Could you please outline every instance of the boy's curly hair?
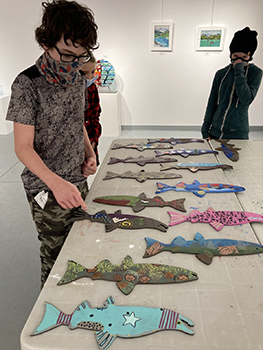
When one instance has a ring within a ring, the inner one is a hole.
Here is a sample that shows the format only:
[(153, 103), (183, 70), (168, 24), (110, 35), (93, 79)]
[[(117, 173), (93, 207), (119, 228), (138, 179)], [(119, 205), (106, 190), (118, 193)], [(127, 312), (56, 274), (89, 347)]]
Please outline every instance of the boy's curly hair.
[(90, 9), (83, 5), (81, 5), (74, 1), (58, 0), (54, 0), (51, 2), (42, 2), (43, 12), (42, 23), (35, 31), (35, 36), (36, 40), (41, 47), (46, 46), (49, 48), (53, 48), (63, 35), (66, 45), (69, 38), (72, 41), (73, 45), (78, 44), (90, 50), (98, 49), (97, 38), (97, 31), (98, 27), (95, 22), (93, 13)]

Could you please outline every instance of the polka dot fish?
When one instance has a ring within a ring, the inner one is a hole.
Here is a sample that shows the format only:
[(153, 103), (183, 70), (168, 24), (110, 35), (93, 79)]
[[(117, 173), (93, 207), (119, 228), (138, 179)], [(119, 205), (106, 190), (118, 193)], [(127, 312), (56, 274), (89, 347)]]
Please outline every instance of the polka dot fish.
[(218, 152), (213, 150), (205, 149), (185, 149), (181, 148), (178, 150), (160, 151), (155, 151), (157, 157), (165, 155), (180, 155), (185, 158), (189, 156), (190, 155), (200, 155), (210, 153), (214, 154), (218, 154)]
[(44, 316), (40, 324), (31, 334), (32, 337), (62, 325), (66, 325), (72, 330), (79, 328), (94, 331), (96, 339), (99, 349), (104, 350), (109, 348), (117, 337), (124, 338), (130, 338), (144, 336), (162, 330), (177, 330), (190, 335), (194, 335), (194, 331), (190, 328), (194, 326), (194, 322), (173, 310), (162, 308), (158, 308), (139, 306), (120, 306), (116, 305), (112, 296), (109, 296), (102, 307), (98, 307), (92, 308), (87, 300), (83, 302), (77, 307), (73, 313), (69, 314), (65, 314), (50, 303), (46, 302)]

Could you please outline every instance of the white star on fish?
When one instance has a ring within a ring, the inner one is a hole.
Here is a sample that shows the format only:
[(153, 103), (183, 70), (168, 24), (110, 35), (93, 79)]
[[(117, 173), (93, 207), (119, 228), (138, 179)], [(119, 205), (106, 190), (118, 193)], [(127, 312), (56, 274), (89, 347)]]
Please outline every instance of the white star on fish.
[(130, 324), (135, 328), (136, 326), (136, 322), (142, 319), (140, 318), (135, 316), (134, 312), (133, 312), (129, 315), (123, 315), (124, 319), (125, 317), (125, 323), (124, 321), (123, 326)]

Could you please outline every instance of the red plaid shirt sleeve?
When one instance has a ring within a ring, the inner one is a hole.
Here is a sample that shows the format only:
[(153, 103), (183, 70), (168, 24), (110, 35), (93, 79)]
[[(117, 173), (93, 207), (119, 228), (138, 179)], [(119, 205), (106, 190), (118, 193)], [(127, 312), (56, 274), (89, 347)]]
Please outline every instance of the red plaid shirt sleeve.
[(93, 84), (90, 85), (86, 91), (87, 92), (87, 96), (88, 106), (84, 113), (84, 124), (85, 126), (91, 143), (94, 142), (96, 143), (96, 146), (94, 150), (98, 160), (98, 152), (97, 147), (99, 139), (102, 130), (101, 125), (99, 119), (101, 111), (98, 91), (96, 86), (94, 82)]

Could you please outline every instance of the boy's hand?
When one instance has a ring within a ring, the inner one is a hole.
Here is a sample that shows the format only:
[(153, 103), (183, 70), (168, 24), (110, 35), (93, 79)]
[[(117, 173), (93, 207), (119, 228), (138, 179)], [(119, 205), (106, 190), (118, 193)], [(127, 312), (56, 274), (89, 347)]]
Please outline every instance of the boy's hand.
[(64, 209), (70, 208), (70, 209), (81, 206), (84, 210), (87, 210), (87, 206), (82, 198), (80, 193), (77, 187), (66, 180), (60, 179), (53, 185), (51, 189), (59, 205)]
[(92, 175), (96, 173), (97, 169), (96, 161), (96, 157), (95, 156), (91, 156), (91, 157), (86, 158), (83, 164), (82, 165), (82, 172), (84, 177), (89, 177), (87, 176)]

